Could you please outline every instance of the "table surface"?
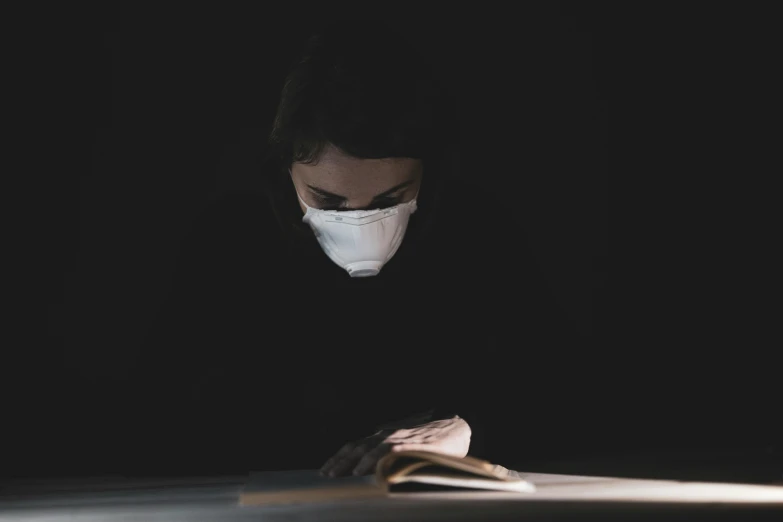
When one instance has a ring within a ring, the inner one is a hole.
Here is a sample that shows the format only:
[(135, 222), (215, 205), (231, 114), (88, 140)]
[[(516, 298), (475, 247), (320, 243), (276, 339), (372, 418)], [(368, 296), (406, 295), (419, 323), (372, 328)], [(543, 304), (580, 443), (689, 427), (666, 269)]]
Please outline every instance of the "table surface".
[[(396, 521), (477, 521), (534, 519), (559, 520), (623, 520), (629, 517), (645, 520), (760, 520), (783, 520), (783, 486), (681, 482), (531, 473), (521, 474), (536, 485), (537, 491), (531, 494), (488, 492), (466, 492), (400, 494), (377, 498), (345, 499), (328, 502), (254, 506), (239, 506), (239, 497), (245, 485), (266, 481), (274, 483), (276, 471), (251, 476), (172, 480), (106, 480), (65, 485), (52, 483), (45, 487), (6, 487), (0, 496), (0, 521), (32, 520), (107, 521), (117, 520), (214, 521), (222, 520), (307, 521), (314, 520), (335, 522), (369, 520)], [(308, 479), (316, 472), (304, 470), (295, 472)]]

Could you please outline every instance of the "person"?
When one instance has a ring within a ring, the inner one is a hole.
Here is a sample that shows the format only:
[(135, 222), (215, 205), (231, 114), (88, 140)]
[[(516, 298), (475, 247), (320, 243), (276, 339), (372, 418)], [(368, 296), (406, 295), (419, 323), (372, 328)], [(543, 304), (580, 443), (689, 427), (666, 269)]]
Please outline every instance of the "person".
[[(287, 75), (264, 157), (260, 190), (223, 195), (195, 219), (181, 246), (170, 294), (147, 338), (146, 348), (137, 365), (146, 385), (134, 395), (134, 440), (161, 467), (165, 461), (180, 474), (189, 466), (199, 470), (318, 468), (327, 476), (371, 473), (379, 458), (390, 451), (413, 449), (489, 458), (507, 463), (510, 456), (497, 449), (512, 446), (519, 387), (568, 350), (576, 350), (580, 339), (548, 291), (527, 243), (525, 232), (507, 206), (513, 203), (503, 191), (502, 178), (479, 172), (461, 172), (459, 123), (453, 98), (423, 54), (383, 22), (349, 20), (331, 24), (309, 39)], [(527, 414), (542, 406), (526, 405)]]

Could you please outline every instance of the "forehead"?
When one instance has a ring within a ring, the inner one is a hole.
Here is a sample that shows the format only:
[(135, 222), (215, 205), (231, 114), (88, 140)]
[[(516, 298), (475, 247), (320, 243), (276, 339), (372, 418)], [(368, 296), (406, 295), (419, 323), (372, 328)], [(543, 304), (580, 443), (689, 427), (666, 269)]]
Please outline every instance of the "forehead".
[(369, 191), (379, 191), (413, 179), (421, 172), (421, 160), (406, 158), (362, 159), (353, 157), (343, 153), (334, 146), (329, 146), (315, 164), (294, 163), (291, 170), (304, 182), (330, 192), (347, 195)]

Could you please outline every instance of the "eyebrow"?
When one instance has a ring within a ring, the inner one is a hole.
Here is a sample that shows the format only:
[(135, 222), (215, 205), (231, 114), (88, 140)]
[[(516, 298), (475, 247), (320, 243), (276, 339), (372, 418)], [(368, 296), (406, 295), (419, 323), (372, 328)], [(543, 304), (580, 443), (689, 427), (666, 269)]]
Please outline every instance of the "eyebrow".
[[(327, 191), (308, 184), (307, 187), (316, 194), (325, 198), (335, 200), (346, 200), (347, 198)], [(380, 199), (400, 190), (414, 183), (414, 180), (409, 180), (393, 187), (377, 195), (373, 199), (373, 201)]]

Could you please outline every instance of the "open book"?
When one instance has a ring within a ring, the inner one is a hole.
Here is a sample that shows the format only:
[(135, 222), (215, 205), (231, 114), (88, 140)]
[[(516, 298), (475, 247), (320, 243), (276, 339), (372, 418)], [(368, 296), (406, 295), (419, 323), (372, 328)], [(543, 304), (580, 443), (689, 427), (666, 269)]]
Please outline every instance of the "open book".
[(388, 454), (379, 461), (376, 473), (376, 481), (383, 488), (392, 493), (417, 491), (484, 490), (522, 492), (528, 493), (536, 491), (532, 483), (522, 479), (518, 473), (502, 466), (469, 456), (462, 458), (430, 452), (408, 451)]
[(529, 493), (535, 491), (533, 484), (524, 480), (515, 472), (483, 460), (470, 457), (460, 458), (430, 452), (410, 451), (389, 454), (380, 460), (374, 476), (333, 478), (321, 476), (317, 471), (307, 470), (256, 473), (251, 476), (240, 496), (240, 505), (262, 505), (286, 503), (327, 502), (343, 499), (356, 499), (372, 497), (383, 497), (390, 493), (460, 490), (487, 490)]

